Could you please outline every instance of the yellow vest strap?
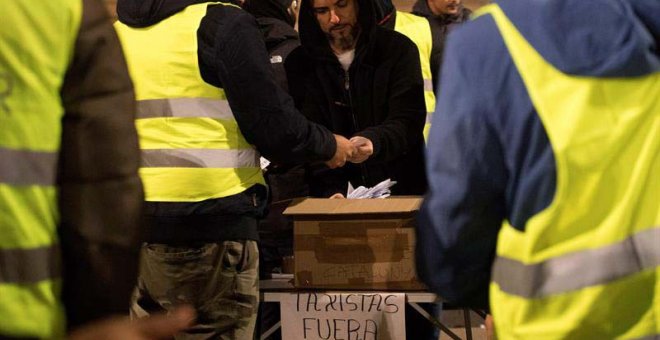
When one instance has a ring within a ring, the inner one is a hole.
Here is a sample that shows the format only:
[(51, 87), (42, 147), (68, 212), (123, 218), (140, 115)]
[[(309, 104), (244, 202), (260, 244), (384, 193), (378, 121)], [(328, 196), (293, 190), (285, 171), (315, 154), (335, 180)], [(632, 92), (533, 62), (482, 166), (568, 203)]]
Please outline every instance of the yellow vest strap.
[(166, 99), (162, 99), (142, 100), (137, 102), (137, 119), (168, 117), (188, 117), (192, 118), (205, 117), (223, 120), (235, 120), (227, 100), (220, 99), (200, 98), (170, 98)]
[(235, 168), (258, 167), (260, 164), (260, 156), (258, 152), (252, 148), (246, 149), (142, 149), (142, 167), (156, 168), (161, 167), (200, 168)]
[(21, 284), (31, 284), (46, 280), (58, 278), (60, 276), (59, 249), (59, 245), (50, 245), (42, 247), (26, 249), (19, 248), (7, 249), (0, 249), (0, 283)]
[(21, 150), (17, 150), (0, 147), (0, 157), (3, 161), (0, 164), (0, 183), (5, 183), (13, 185), (53, 185), (55, 181), (57, 160), (58, 156), (57, 152), (44, 152)]
[(604, 247), (571, 253), (534, 264), (525, 264), (519, 261), (499, 256), (495, 259), (493, 273), (493, 280), (503, 292), (528, 298), (539, 298), (554, 294), (572, 291), (595, 285), (605, 284), (640, 272), (660, 265), (660, 225), (650, 229), (639, 232), (619, 242)]
[(426, 109), (427, 113), (432, 113), (435, 109), (435, 95), (433, 89), (433, 83), (430, 62), (432, 47), (432, 34), (429, 22), (426, 18), (421, 17), (408, 13), (397, 11), (394, 30), (405, 35), (417, 46), (420, 58), (421, 74), (424, 82), (425, 100)]

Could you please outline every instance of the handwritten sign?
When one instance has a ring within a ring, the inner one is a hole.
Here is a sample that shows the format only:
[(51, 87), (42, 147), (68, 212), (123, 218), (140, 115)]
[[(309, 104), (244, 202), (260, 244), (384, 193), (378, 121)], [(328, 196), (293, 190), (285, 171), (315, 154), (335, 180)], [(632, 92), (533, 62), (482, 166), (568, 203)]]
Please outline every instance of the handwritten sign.
[(396, 294), (382, 293), (332, 293), (300, 292), (286, 295), (280, 302), (281, 306), (282, 339), (319, 340), (405, 340), (405, 295), (400, 293)]

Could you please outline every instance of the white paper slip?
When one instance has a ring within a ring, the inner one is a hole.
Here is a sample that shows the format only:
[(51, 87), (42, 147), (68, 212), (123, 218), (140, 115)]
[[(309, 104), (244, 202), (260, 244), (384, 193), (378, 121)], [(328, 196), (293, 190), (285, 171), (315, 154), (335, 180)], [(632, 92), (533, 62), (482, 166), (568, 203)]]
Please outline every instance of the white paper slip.
[(390, 196), (391, 194), (390, 188), (398, 182), (394, 181), (391, 181), (390, 178), (379, 183), (372, 188), (368, 188), (361, 186), (357, 188), (353, 188), (352, 184), (349, 181), (348, 185), (347, 196), (346, 198), (351, 199), (378, 198), (385, 198)]

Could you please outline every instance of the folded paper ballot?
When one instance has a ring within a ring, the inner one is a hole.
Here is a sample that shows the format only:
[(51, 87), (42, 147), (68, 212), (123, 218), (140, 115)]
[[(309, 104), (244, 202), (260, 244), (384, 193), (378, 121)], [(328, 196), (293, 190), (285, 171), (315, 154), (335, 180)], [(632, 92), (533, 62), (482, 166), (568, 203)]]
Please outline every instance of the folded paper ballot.
[(379, 183), (371, 188), (367, 188), (363, 186), (359, 186), (358, 188), (354, 188), (350, 182), (348, 184), (347, 199), (353, 199), (376, 198), (384, 198), (389, 197), (391, 193), (390, 188), (398, 182), (394, 181), (391, 181), (390, 178)]
[(267, 159), (263, 157), (260, 157), (260, 166), (262, 170), (266, 170), (269, 165), (270, 165), (270, 161)]

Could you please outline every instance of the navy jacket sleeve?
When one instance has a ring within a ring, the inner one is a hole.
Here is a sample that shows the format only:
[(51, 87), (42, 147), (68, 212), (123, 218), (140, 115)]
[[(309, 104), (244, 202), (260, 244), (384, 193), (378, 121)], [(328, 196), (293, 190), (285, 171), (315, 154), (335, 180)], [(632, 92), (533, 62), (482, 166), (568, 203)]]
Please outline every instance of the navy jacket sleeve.
[(277, 162), (299, 162), (327, 160), (333, 157), (336, 147), (335, 140), (330, 131), (320, 125), (309, 122), (295, 109), (292, 99), (282, 91), (276, 83), (262, 35), (254, 18), (246, 12), (231, 6), (218, 5), (210, 6), (198, 29), (200, 69), (204, 80), (209, 83), (223, 88), (241, 131), (248, 142), (256, 146), (263, 156)]
[(501, 144), (489, 121), (488, 112), (491, 108), (484, 96), (489, 94), (481, 88), (483, 72), (473, 69), (474, 63), (466, 63), (466, 58), (482, 47), (471, 41), (464, 41), (450, 35), (442, 69), (441, 90), (428, 141), (427, 170), (429, 189), (420, 212), (417, 234), (417, 269), (422, 280), (435, 292), (450, 302), (465, 306), (484, 308), (488, 306), (488, 286), (490, 278), (490, 267), (494, 257), (497, 235), (505, 214), (504, 201), (507, 174)]

